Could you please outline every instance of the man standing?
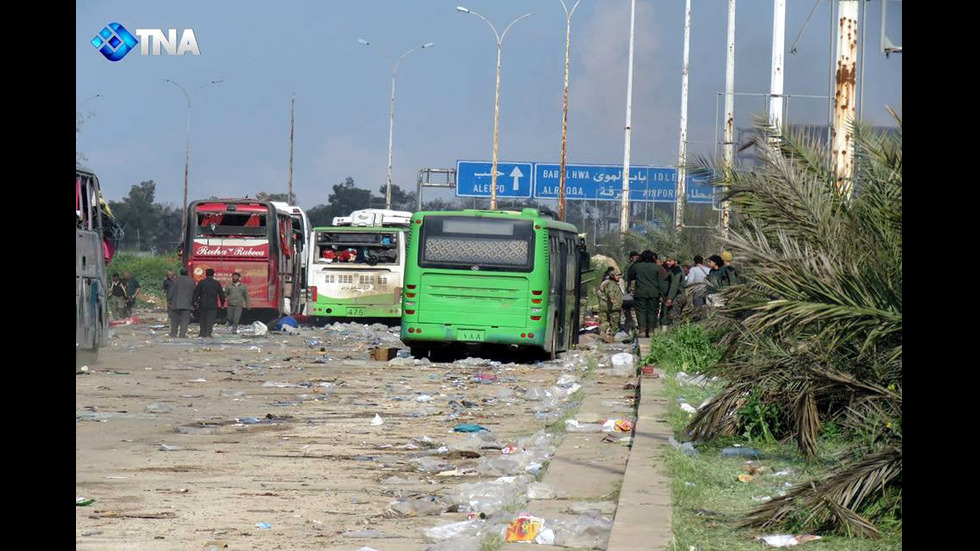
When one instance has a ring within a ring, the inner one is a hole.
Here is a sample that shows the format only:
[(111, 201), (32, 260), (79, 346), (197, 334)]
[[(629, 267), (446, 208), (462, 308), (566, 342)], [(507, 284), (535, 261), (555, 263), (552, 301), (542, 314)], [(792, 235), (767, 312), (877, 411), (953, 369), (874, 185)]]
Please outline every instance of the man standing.
[(686, 302), (686, 296), (684, 291), (685, 281), (683, 270), (677, 263), (678, 254), (672, 253), (666, 257), (665, 263), (668, 274), (667, 280), (668, 286), (665, 296), (664, 303), (664, 308), (665, 312), (663, 329), (666, 330), (666, 325), (674, 325), (680, 322), (682, 311)]
[(163, 279), (162, 286), (163, 293), (167, 300), (168, 320), (170, 322), (173, 318), (173, 307), (170, 300), (170, 288), (176, 277), (172, 269), (168, 269), (165, 278)]
[(200, 321), (200, 328), (199, 337), (212, 337), (213, 328), (217, 314), (218, 304), (225, 302), (225, 294), (219, 282), (214, 279), (214, 270), (209, 267), (206, 271), (206, 277), (198, 283), (195, 289), (193, 297), (193, 301), (198, 310)]
[(708, 267), (703, 265), (704, 258), (700, 255), (694, 255), (694, 266), (690, 268), (685, 280), (685, 288), (692, 289), (693, 306), (697, 308), (704, 306), (705, 302), (707, 278), (709, 271)]
[(639, 259), (631, 268), (628, 277), (631, 283), (635, 281), (635, 305), (638, 321), (638, 331), (649, 338), (651, 330), (656, 328), (657, 322), (657, 313), (661, 291), (662, 269), (657, 263), (657, 255), (649, 250), (644, 250)]
[(127, 296), (125, 313), (125, 317), (130, 317), (137, 298), (141, 292), (141, 286), (138, 280), (128, 271), (124, 271), (123, 276), (125, 283)]
[(596, 294), (599, 300), (598, 304), (600, 320), (600, 339), (608, 343), (614, 342), (614, 337), (620, 326), (620, 319), (623, 303), (623, 293), (619, 284), (620, 275), (613, 267), (609, 267), (605, 272), (602, 283), (596, 290)]
[[(634, 301), (634, 295), (635, 289), (631, 289), (627, 276), (626, 280), (621, 277), (620, 282), (624, 295), (628, 295), (628, 297), (624, 296), (623, 309), (625, 332), (632, 333), (637, 327), (637, 322), (636, 311)], [(624, 272), (628, 276), (633, 266), (638, 261), (640, 256), (638, 252), (632, 251), (628, 254), (629, 264)]]
[(121, 281), (118, 273), (113, 273), (112, 278), (112, 282), (109, 293), (109, 301), (110, 311), (113, 319), (121, 319), (126, 317), (126, 304), (128, 296), (126, 292), (126, 285)]
[(180, 268), (180, 275), (168, 286), (168, 304), (171, 308), (170, 327), (170, 337), (186, 338), (191, 313), (194, 308), (194, 299), (196, 288), (193, 279), (189, 276), (186, 268)]
[(241, 283), (241, 274), (235, 271), (232, 275), (232, 280), (225, 290), (227, 305), (227, 316), (228, 321), (231, 326), (231, 332), (237, 334), (243, 308), (246, 309), (250, 308), (250, 301), (247, 287)]

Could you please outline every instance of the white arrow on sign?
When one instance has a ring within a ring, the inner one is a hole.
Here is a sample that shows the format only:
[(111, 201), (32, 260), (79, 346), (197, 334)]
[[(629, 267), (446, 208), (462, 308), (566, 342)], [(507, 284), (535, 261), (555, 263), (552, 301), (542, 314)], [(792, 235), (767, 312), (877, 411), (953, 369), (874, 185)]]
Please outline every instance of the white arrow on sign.
[(524, 176), (522, 172), (519, 168), (515, 166), (513, 170), (511, 171), (510, 175), (513, 179), (513, 191), (519, 191), (519, 179)]

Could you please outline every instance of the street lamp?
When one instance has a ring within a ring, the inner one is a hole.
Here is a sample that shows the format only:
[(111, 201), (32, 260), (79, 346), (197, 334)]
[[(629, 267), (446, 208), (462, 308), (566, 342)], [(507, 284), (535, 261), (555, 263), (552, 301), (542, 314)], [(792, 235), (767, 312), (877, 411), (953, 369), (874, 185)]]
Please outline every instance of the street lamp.
[(570, 32), (571, 18), (574, 12), (581, 0), (577, 0), (569, 12), (565, 0), (560, 0), (566, 16), (566, 44), (565, 53), (564, 76), (563, 106), (562, 117), (562, 137), (560, 167), (560, 180), (558, 210), (558, 217), (560, 221), (566, 220), (565, 207), (567, 131), (567, 118), (569, 86), (569, 65), (570, 43)]
[(456, 10), (460, 12), (475, 15), (481, 19), (489, 25), (497, 40), (496, 88), (495, 96), (493, 146), (491, 176), (492, 180), (490, 204), (490, 209), (495, 211), (496, 207), (497, 173), (498, 151), (498, 131), (500, 96), (501, 47), (503, 39), (510, 28), (517, 22), (533, 14), (527, 13), (518, 17), (510, 22), (504, 30), (502, 34), (498, 34), (493, 24), (484, 16), (474, 11), (468, 9), (462, 6), (457, 6)]
[(189, 166), (190, 142), (190, 131), (191, 115), (192, 99), (200, 90), (209, 85), (223, 82), (219, 79), (210, 81), (197, 87), (190, 95), (183, 86), (171, 79), (160, 77), (162, 81), (173, 84), (179, 88), (183, 93), (187, 101), (186, 149), (182, 213), (183, 227), (186, 227), (188, 188)]
[(382, 49), (376, 45), (364, 39), (358, 39), (358, 42), (364, 45), (373, 47), (379, 51), (392, 66), (392, 82), (390, 102), (389, 117), (388, 156), (386, 197), (386, 209), (391, 209), (392, 177), (393, 130), (396, 86), (397, 73), (399, 65), (407, 56), (420, 49), (429, 48), (434, 46), (433, 42), (424, 43), (411, 49), (403, 54), (397, 61), (393, 62), (391, 57)]

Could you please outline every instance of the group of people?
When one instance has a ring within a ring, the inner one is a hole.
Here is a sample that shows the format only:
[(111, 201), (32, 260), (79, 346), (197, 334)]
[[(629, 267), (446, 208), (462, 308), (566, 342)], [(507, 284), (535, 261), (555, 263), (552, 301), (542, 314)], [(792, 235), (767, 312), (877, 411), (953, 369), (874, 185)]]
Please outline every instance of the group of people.
[(112, 282), (109, 289), (109, 295), (108, 299), (111, 317), (116, 320), (130, 317), (137, 298), (141, 293), (141, 286), (138, 280), (128, 271), (124, 271), (121, 278), (118, 272), (112, 274)]
[(681, 255), (674, 253), (665, 255), (662, 261), (654, 251), (646, 250), (641, 253), (630, 252), (625, 281), (622, 273), (611, 267), (607, 268), (595, 292), (599, 301), (600, 337), (604, 342), (611, 342), (615, 333), (623, 326), (627, 332), (633, 332), (648, 337), (658, 326), (662, 328), (679, 323), (690, 298), (695, 308), (703, 308), (709, 295), (738, 282), (737, 270), (731, 265), (732, 255), (728, 252), (710, 256), (705, 267), (703, 256), (694, 256), (694, 266), (679, 266)]
[(223, 306), (227, 308), (227, 320), (233, 333), (237, 333), (243, 310), (250, 309), (250, 301), (247, 288), (241, 281), (241, 273), (233, 272), (231, 282), (224, 288), (214, 277), (215, 273), (213, 269), (208, 268), (205, 273), (206, 277), (197, 283), (189, 276), (186, 268), (180, 268), (180, 276), (175, 276), (173, 270), (168, 270), (167, 275), (163, 282), (163, 289), (167, 296), (168, 312), (170, 320), (170, 337), (186, 338), (191, 312), (197, 310), (200, 323), (199, 337), (212, 337), (214, 324), (217, 318), (218, 309)]

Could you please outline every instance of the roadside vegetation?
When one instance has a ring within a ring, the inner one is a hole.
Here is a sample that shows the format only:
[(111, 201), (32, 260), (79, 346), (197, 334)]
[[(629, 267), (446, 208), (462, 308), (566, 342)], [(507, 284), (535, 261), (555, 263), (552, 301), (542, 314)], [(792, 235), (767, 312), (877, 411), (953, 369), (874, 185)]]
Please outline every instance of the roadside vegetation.
[[(717, 171), (735, 208), (737, 224), (723, 245), (734, 253), (744, 283), (722, 292), (726, 305), (702, 326), (684, 326), (655, 338), (648, 359), (664, 370), (668, 395), (673, 403), (669, 417), (679, 441), (693, 441), (701, 454), (695, 458), (672, 450), (668, 463), (674, 479), (675, 535), (678, 549), (746, 549), (760, 546), (750, 538), (759, 534), (816, 534), (824, 538), (817, 546), (826, 549), (901, 549), (902, 529), (902, 141), (900, 116), (895, 115), (898, 131), (884, 134), (859, 125), (854, 128), (856, 193), (850, 194), (836, 184), (825, 147), (798, 134), (779, 140), (775, 149), (768, 147), (764, 133), (757, 142), (760, 165), (726, 174), (721, 166), (702, 165)], [(720, 449), (737, 444), (759, 449), (762, 458), (721, 458)], [(711, 381), (682, 382), (673, 377), (680, 371), (705, 374)], [(680, 399), (697, 409), (696, 413), (683, 412)]]

